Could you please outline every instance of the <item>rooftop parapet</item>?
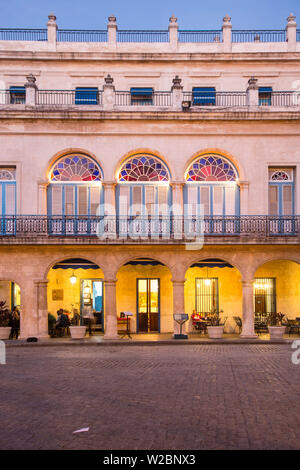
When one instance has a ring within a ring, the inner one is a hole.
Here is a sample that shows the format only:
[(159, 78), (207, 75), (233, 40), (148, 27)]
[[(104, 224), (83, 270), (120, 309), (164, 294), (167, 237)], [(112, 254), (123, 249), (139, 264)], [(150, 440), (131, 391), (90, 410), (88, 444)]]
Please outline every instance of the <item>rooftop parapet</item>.
[(48, 43), (48, 49), (53, 50), (65, 43), (95, 43), (104, 44), (112, 49), (118, 48), (125, 43), (166, 44), (173, 51), (180, 50), (184, 44), (209, 44), (222, 45), (218, 52), (231, 52), (234, 45), (244, 43), (251, 44), (264, 43), (286, 43), (286, 51), (295, 51), (297, 42), (300, 42), (300, 30), (297, 30), (296, 17), (291, 13), (288, 17), (285, 29), (279, 30), (244, 30), (232, 29), (231, 19), (229, 15), (224, 16), (221, 28), (216, 30), (179, 30), (178, 20), (173, 14), (170, 18), (167, 30), (122, 30), (118, 29), (116, 16), (112, 15), (108, 18), (107, 30), (81, 30), (59, 29), (56, 21), (56, 17), (52, 12), (48, 17), (47, 29), (13, 28), (0, 28), (0, 50), (2, 41), (16, 41), (27, 42)]

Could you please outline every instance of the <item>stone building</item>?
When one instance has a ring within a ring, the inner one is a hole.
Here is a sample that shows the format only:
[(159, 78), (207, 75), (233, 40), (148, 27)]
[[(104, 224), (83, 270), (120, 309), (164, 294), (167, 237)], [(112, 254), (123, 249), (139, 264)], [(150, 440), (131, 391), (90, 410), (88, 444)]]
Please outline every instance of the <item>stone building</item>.
[[(223, 311), (228, 333), (235, 330), (234, 315), (243, 318), (242, 337), (255, 337), (254, 316), (281, 310), (291, 320), (299, 315), (300, 278), (299, 219), (300, 197), (300, 35), (293, 14), (288, 17), (286, 28), (279, 31), (234, 31), (229, 16), (225, 16), (220, 31), (182, 31), (173, 15), (166, 31), (127, 31), (118, 29), (115, 16), (111, 16), (106, 31), (76, 31), (59, 29), (52, 13), (45, 29), (0, 30), (0, 139), (1, 231), (0, 298), (21, 308), (21, 337), (48, 337), (47, 312), (55, 313), (60, 308), (80, 312), (87, 304), (100, 313), (106, 339), (117, 337), (117, 316), (123, 311), (132, 311), (132, 331), (174, 333), (173, 313)], [(193, 330), (190, 321), (186, 329)]]

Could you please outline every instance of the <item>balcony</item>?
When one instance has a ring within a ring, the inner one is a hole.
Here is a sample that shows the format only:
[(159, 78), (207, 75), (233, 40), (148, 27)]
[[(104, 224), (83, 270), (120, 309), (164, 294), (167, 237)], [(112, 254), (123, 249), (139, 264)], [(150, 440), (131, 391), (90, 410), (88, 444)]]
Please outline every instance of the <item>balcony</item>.
[(62, 238), (68, 242), (87, 243), (117, 243), (136, 243), (159, 244), (168, 243), (201, 243), (210, 244), (227, 243), (231, 244), (264, 243), (299, 243), (300, 235), (300, 216), (206, 216), (202, 218), (173, 216), (146, 217), (108, 216), (46, 216), (18, 215), (16, 216), (1, 216), (0, 221), (0, 237), (1, 243), (60, 243)]

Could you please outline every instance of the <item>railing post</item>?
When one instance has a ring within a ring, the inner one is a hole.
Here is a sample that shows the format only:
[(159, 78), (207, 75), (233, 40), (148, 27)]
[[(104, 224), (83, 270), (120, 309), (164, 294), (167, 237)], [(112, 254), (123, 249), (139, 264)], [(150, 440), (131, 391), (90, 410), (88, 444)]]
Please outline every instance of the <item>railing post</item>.
[(108, 74), (105, 78), (105, 83), (103, 86), (103, 91), (102, 100), (103, 108), (106, 110), (113, 110), (115, 102), (115, 87), (113, 84), (113, 78)]
[(107, 26), (108, 36), (108, 44), (115, 47), (117, 42), (117, 28), (116, 17), (113, 15), (112, 15), (108, 17), (109, 22)]
[(48, 44), (51, 50), (56, 50), (57, 32), (57, 28), (56, 17), (52, 12), (48, 17), (49, 20), (47, 24), (48, 32)]
[(258, 80), (253, 77), (251, 77), (248, 81), (248, 87), (246, 91), (247, 93), (247, 105), (250, 106), (258, 106), (259, 104), (259, 95), (257, 81)]
[(288, 47), (288, 51), (291, 52), (296, 51), (296, 34), (297, 24), (295, 21), (296, 17), (291, 13), (287, 19), (288, 22), (286, 28), (287, 41)]
[(181, 110), (182, 108), (183, 94), (183, 87), (181, 84), (181, 80), (177, 74), (173, 80), (173, 84), (171, 88), (172, 96), (172, 106), (177, 110)]
[(222, 31), (223, 41), (223, 48), (224, 52), (231, 52), (232, 50), (232, 30), (231, 17), (227, 14), (223, 19)]
[(31, 74), (26, 77), (27, 78), (27, 82), (25, 83), (26, 95), (26, 106), (36, 106), (37, 88), (36, 82), (36, 78)]
[(169, 28), (168, 26), (169, 34), (169, 39), (170, 45), (172, 49), (177, 49), (178, 41), (178, 27), (177, 18), (173, 15), (172, 15), (169, 20)]

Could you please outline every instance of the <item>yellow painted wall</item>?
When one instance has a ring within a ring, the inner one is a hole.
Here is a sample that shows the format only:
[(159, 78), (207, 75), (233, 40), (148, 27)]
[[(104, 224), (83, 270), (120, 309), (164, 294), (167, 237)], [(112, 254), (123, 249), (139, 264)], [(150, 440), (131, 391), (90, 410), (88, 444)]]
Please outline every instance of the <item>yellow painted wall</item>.
[[(238, 316), (242, 317), (242, 291), (241, 276), (239, 272), (236, 268), (208, 268), (210, 269), (196, 267), (187, 269), (185, 287), (185, 309), (189, 316), (190, 317), (195, 307), (195, 280), (198, 276), (200, 278), (207, 277), (207, 273), (208, 271), (208, 277), (218, 278), (219, 294), (219, 309), (224, 311), (221, 315), (222, 318), (227, 317), (225, 328), (225, 332), (233, 332), (235, 326), (235, 322), (232, 317), (234, 316)], [(189, 330), (192, 331), (191, 320), (189, 322)]]
[(258, 269), (255, 274), (255, 277), (271, 277), (276, 278), (276, 310), (285, 314), (288, 318), (293, 319), (296, 317), (300, 317), (300, 265), (291, 261), (281, 260), (283, 261), (275, 261), (267, 263)]
[(7, 308), (11, 309), (11, 282), (9, 281), (0, 281), (0, 300), (6, 302)]
[(136, 332), (136, 313), (137, 278), (160, 278), (160, 333), (173, 332), (173, 289), (171, 279), (171, 274), (169, 270), (166, 266), (148, 266), (136, 265), (134, 266), (128, 265), (121, 268), (120, 269), (117, 276), (117, 309), (118, 317), (121, 311), (131, 311), (134, 315), (131, 320), (131, 331)]
[[(93, 270), (95, 269), (78, 269), (74, 270), (77, 280), (73, 286), (70, 281), (70, 277), (73, 273), (73, 269), (51, 269), (48, 274), (48, 278), (49, 282), (47, 291), (48, 295), (48, 311), (55, 315), (58, 309), (62, 308), (72, 312), (74, 308), (80, 310), (80, 279), (99, 279), (103, 278), (103, 273), (101, 269)], [(52, 300), (52, 289), (63, 289), (64, 293), (63, 301), (58, 300), (56, 301)]]

